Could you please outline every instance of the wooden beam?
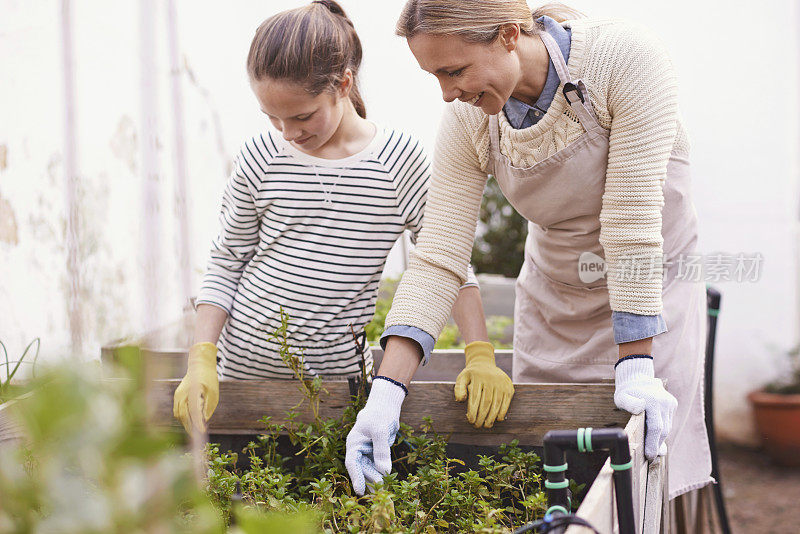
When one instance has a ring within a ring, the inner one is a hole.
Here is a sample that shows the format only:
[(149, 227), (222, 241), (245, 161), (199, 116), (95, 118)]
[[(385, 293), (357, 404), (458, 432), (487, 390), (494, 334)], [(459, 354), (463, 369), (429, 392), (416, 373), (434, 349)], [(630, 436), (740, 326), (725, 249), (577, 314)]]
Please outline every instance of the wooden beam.
[[(432, 416), (437, 433), (451, 434), (450, 441), (484, 445), (498, 445), (516, 439), (527, 445), (541, 445), (544, 434), (549, 430), (588, 427), (600, 428), (615, 426), (624, 427), (630, 417), (628, 413), (616, 409), (613, 402), (613, 386), (604, 384), (516, 384), (516, 392), (505, 421), (497, 422), (492, 429), (476, 429), (465, 420), (466, 404), (453, 401), (453, 382), (411, 382), (409, 395), (404, 404), (400, 420), (418, 429), (424, 416)], [(224, 381), (220, 381), (220, 402), (210, 422), (209, 432), (217, 434), (250, 434), (259, 432), (263, 427), (258, 421), (265, 415), (271, 415), (276, 423), (285, 421), (286, 412), (294, 408), (298, 413), (298, 421), (311, 422), (313, 417), (295, 382), (287, 380), (258, 380)], [(152, 390), (155, 409), (154, 420), (161, 425), (179, 428), (179, 424), (172, 416), (172, 398), (179, 379), (157, 380)], [(350, 400), (348, 383), (340, 380), (323, 383), (328, 393), (321, 396), (320, 418), (337, 418)]]
[(645, 503), (643, 507), (642, 523), (642, 527), (641, 531), (650, 534), (660, 534), (662, 530), (662, 519), (668, 508), (668, 495), (666, 469), (667, 457), (659, 457), (649, 465), (645, 491), (639, 491), (640, 495), (644, 494)]
[[(15, 399), (0, 404), (0, 446), (4, 446), (11, 442), (15, 442), (24, 439), (21, 427), (10, 413), (17, 400)], [(31, 395), (26, 394), (19, 398), (21, 398)]]

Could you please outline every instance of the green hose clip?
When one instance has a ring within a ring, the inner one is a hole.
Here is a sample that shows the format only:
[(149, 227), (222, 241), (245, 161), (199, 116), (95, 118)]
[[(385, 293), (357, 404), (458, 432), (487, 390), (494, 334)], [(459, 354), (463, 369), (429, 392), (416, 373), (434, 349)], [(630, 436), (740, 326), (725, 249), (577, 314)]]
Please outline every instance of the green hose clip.
[(548, 489), (565, 489), (569, 487), (569, 481), (567, 480), (562, 481), (558, 482), (552, 482), (549, 480), (545, 480), (545, 487)]
[(553, 466), (545, 464), (543, 464), (543, 470), (546, 472), (564, 472), (568, 469), (568, 465), (569, 464), (565, 463), (563, 465)]
[(610, 463), (610, 467), (614, 470), (617, 471), (621, 471), (631, 469), (633, 465), (633, 460), (623, 464), (616, 464)]
[(545, 512), (545, 516), (551, 515), (552, 513), (553, 512), (558, 511), (566, 515), (569, 515), (569, 513), (565, 507), (558, 505), (553, 505)]
[(579, 428), (577, 431), (577, 443), (578, 451), (582, 453), (589, 452), (593, 452), (591, 437), (592, 427), (586, 428)]
[(707, 312), (709, 316), (718, 317), (719, 315), (720, 310), (718, 309), (712, 308), (708, 308)]

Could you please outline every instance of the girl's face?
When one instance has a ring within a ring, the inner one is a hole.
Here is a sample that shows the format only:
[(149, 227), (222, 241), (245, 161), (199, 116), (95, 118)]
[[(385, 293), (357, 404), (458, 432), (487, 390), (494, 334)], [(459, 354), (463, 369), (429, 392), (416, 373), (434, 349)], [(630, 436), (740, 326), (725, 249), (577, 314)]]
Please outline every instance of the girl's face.
[(450, 35), (418, 34), (408, 40), (409, 47), (422, 69), (435, 75), (442, 89), (443, 98), (447, 103), (457, 99), (479, 107), (488, 115), (497, 114), (511, 95), (520, 79), (520, 67), (518, 57), (515, 52), (519, 29), (512, 26), (501, 32), (501, 36), (492, 43), (470, 43), (458, 36)]
[(251, 87), (260, 104), (262, 112), (266, 114), (275, 128), (282, 133), (283, 137), (301, 151), (311, 154), (323, 147), (332, 137), (341, 123), (348, 97), (345, 90), (340, 89), (337, 94), (325, 91), (318, 95), (312, 95), (299, 84), (290, 81), (265, 78), (261, 80), (251, 80)]

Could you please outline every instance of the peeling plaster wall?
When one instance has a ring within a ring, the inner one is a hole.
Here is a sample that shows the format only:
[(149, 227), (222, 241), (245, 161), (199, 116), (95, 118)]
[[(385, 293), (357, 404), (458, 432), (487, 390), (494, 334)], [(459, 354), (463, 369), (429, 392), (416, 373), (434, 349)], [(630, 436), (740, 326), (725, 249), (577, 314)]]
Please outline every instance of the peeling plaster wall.
[[(700, 252), (761, 252), (764, 256), (763, 272), (757, 283), (724, 282), (717, 355), (716, 407), (720, 433), (725, 438), (753, 444), (755, 438), (744, 394), (783, 372), (781, 353), (797, 341), (797, 299), (798, 101), (798, 31), (800, 24), (797, 2), (786, 0), (765, 3), (680, 0), (661, 2), (571, 0), (567, 3), (593, 16), (621, 16), (639, 21), (655, 30), (669, 47), (680, 75), (680, 107), (692, 140), (695, 196), (701, 227)], [(0, 0), (0, 126), (0, 337), (16, 356), (33, 337), (41, 336), (43, 358), (65, 356), (69, 339), (66, 311), (62, 147), (63, 96), (60, 57), (59, 1), (51, 0)], [(86, 357), (97, 357), (101, 343), (142, 329), (141, 235), (138, 22), (137, 2), (73, 1), (75, 41), (81, 246)], [(198, 287), (210, 241), (215, 233), (220, 195), (237, 149), (245, 139), (268, 125), (249, 90), (243, 63), (255, 28), (266, 16), (306, 2), (238, 0), (221, 8), (217, 2), (178, 0), (178, 23), (184, 66), (182, 74), (187, 155), (193, 287)], [(418, 68), (402, 39), (393, 36), (395, 20), (403, 1), (343, 0), (365, 45), (361, 81), (370, 119), (408, 130), (432, 148), (443, 103), (435, 80)], [(163, 5), (157, 14), (159, 113), (161, 272), (164, 279), (160, 314), (166, 319), (180, 315), (183, 304), (171, 288), (178, 288), (172, 130)], [(402, 261), (395, 250), (386, 271), (398, 275)]]
[[(68, 356), (69, 335), (66, 308), (67, 293), (63, 161), (63, 94), (58, 1), (5, 2), (0, 29), (0, 62), (5, 66), (1, 90), (0, 124), (13, 126), (0, 132), (0, 231), (0, 308), (0, 336), (14, 359), (34, 336), (43, 338), (41, 356), (44, 360)], [(139, 83), (136, 3), (91, 2), (73, 2), (79, 186), (79, 253), (82, 284), (80, 296), (84, 326), (84, 358), (97, 358), (102, 343), (142, 330), (142, 257), (139, 163)], [(167, 83), (163, 46), (160, 42), (159, 83), (161, 87), (159, 144), (161, 199), (159, 227), (163, 230), (160, 271), (167, 289), (178, 285), (171, 149)], [(161, 295), (162, 317), (169, 319), (180, 317), (183, 303), (178, 295), (166, 290)], [(225, 177), (202, 172), (193, 185), (193, 192), (219, 188)], [(202, 136), (190, 137), (194, 152), (205, 152)], [(192, 115), (196, 121), (208, 111), (204, 105)], [(202, 270), (202, 254), (197, 253), (196, 274)], [(187, 124), (187, 131), (198, 130), (194, 124)]]

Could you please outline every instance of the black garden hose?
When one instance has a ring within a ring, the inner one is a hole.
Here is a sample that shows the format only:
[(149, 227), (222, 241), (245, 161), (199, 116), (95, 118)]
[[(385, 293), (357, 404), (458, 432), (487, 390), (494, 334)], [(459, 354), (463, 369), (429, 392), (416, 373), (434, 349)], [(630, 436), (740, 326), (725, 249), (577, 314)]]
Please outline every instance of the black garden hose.
[(551, 514), (546, 514), (545, 518), (528, 524), (514, 531), (513, 534), (521, 534), (531, 532), (542, 534), (553, 532), (561, 532), (571, 525), (576, 525), (585, 527), (590, 529), (596, 534), (601, 534), (598, 530), (593, 527), (589, 522), (579, 517), (572, 515), (566, 515), (560, 512), (556, 512)]
[[(614, 473), (614, 487), (617, 506), (617, 514), (620, 534), (635, 534), (632, 491), (632, 463), (627, 434), (620, 428), (601, 429), (581, 428), (573, 431), (549, 431), (544, 438), (544, 464), (543, 468), (546, 473), (545, 487), (547, 491), (548, 510), (545, 516), (549, 525), (547, 532), (555, 528), (557, 522), (559, 527), (566, 526), (577, 520), (585, 521), (570, 515), (571, 497), (566, 476), (567, 464), (565, 454), (565, 450), (576, 450), (580, 452), (592, 452), (598, 450), (610, 450), (610, 463)], [(560, 519), (561, 514), (574, 519)]]
[(714, 427), (713, 408), (713, 383), (715, 346), (717, 319), (720, 311), (721, 293), (711, 286), (707, 286), (707, 300), (708, 330), (706, 344), (705, 379), (704, 395), (705, 399), (705, 420), (711, 456), (712, 469), (710, 474), (716, 481), (713, 488), (714, 498), (720, 522), (720, 526), (723, 534), (730, 534), (731, 532), (722, 491)]

